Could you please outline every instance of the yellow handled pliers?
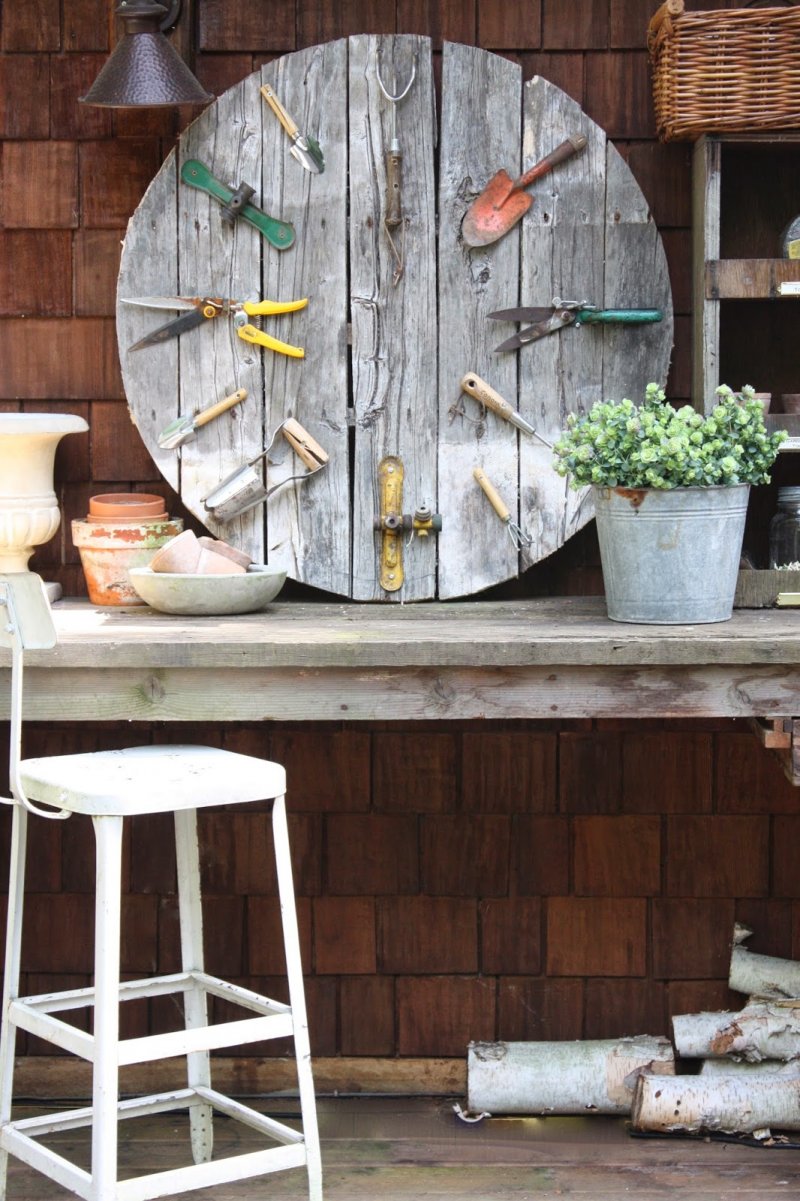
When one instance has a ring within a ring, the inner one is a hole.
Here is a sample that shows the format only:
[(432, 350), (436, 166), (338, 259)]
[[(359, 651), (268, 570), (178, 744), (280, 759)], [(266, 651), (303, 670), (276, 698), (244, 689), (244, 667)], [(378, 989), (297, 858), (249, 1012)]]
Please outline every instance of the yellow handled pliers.
[(304, 349), (281, 341), (250, 324), (249, 318), (293, 312), (308, 306), (307, 298), (283, 302), (270, 300), (254, 301), (242, 301), (210, 297), (145, 297), (133, 299), (124, 299), (122, 303), (152, 308), (183, 310), (181, 315), (165, 323), (128, 348), (134, 350), (157, 344), (179, 335), (223, 314), (233, 317), (237, 335), (243, 340), (294, 358), (304, 358)]

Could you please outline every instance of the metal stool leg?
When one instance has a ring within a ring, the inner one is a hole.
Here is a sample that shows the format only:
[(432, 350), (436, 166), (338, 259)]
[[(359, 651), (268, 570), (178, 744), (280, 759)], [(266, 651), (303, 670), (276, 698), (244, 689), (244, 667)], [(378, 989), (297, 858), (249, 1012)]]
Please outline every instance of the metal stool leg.
[[(201, 892), (197, 827), (197, 810), (178, 810), (174, 812), (182, 957), (183, 971), (202, 971), (204, 967)], [(190, 1123), (192, 1154), (195, 1163), (210, 1162), (213, 1148), (213, 1108), (206, 1103), (198, 1102), (190, 1106)], [(187, 1029), (208, 1026), (208, 1000), (204, 990), (197, 988), (184, 993), (185, 1024)], [(187, 1054), (187, 1079), (189, 1087), (211, 1086), (209, 1051), (200, 1051)]]
[[(19, 988), (28, 815), (22, 806), (15, 804), (13, 808), (6, 942), (2, 1019), (2, 1034), (0, 1038), (0, 1129), (10, 1120), (12, 1103), (16, 1037), (16, 1026), (12, 1024), (9, 1015), (9, 1004), (19, 996)], [(0, 1201), (5, 1200), (8, 1162), (8, 1153), (0, 1149)]]
[(118, 1064), (120, 959), (121, 863), (123, 820), (120, 816), (103, 815), (92, 817), (95, 832), (96, 852), (94, 1047), (92, 1121), (92, 1201), (114, 1201), (117, 1191)]
[(322, 1168), (305, 999), (285, 803), (285, 797), (279, 796), (273, 802), (272, 823), (278, 885), (295, 1049), (303, 1131), (306, 1150), (310, 1201), (322, 1201)]

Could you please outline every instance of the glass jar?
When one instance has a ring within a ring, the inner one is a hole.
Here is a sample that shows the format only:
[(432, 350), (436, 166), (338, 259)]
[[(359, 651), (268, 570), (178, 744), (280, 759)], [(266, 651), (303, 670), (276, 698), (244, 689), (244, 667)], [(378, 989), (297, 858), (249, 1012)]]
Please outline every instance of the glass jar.
[(770, 568), (776, 568), (800, 570), (800, 486), (789, 486), (778, 488), (778, 508), (770, 523), (769, 538)]

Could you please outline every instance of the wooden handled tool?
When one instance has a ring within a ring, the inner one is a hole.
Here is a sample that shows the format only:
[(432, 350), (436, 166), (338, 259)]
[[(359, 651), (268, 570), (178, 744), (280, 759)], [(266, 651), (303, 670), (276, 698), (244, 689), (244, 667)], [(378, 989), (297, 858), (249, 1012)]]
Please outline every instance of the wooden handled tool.
[(174, 449), (195, 437), (197, 430), (245, 399), (247, 395), (246, 389), (240, 388), (220, 401), (196, 414), (182, 417), (173, 422), (164, 429), (157, 439), (159, 447), (163, 449)]
[(584, 134), (576, 134), (566, 139), (544, 158), (535, 164), (514, 181), (503, 168), (495, 174), (467, 211), (462, 222), (462, 241), (469, 247), (483, 246), (495, 242), (511, 229), (529, 209), (533, 198), (522, 190), (558, 165), (583, 150), (588, 141)]
[(473, 471), (473, 477), (481, 488), (500, 519), (505, 523), (512, 541), (517, 550), (532, 543), (532, 537), (524, 533), (518, 525), (512, 521), (510, 511), (499, 493), (489, 480), (482, 468), (475, 467)]
[(324, 157), (318, 142), (308, 135), (301, 134), (299, 128), (282, 104), (273, 90), (269, 85), (263, 85), (260, 90), (262, 96), (268, 104), (293, 143), (290, 152), (305, 169), (313, 173), (318, 174), (324, 172)]
[(289, 418), (282, 424), (282, 433), (300, 459), (310, 471), (315, 471), (328, 462), (329, 456), (322, 446), (293, 418)]
[(494, 412), (504, 420), (509, 422), (530, 435), (536, 436), (536, 431), (498, 392), (474, 373), (468, 373), (461, 378), (460, 385), (461, 389), (479, 401)]

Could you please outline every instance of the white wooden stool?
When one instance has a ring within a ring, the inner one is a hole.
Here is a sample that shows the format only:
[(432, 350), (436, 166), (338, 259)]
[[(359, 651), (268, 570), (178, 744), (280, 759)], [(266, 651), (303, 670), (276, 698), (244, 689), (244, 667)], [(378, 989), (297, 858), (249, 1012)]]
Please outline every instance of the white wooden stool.
[[(0, 1199), (4, 1196), (9, 1152), (88, 1201), (141, 1201), (305, 1165), (311, 1201), (322, 1201), (321, 1161), (285, 807), (285, 770), (275, 763), (206, 746), (159, 746), (21, 760), (23, 650), (53, 648), (57, 638), (41, 580), (31, 573), (0, 576), (0, 644), (12, 647), (10, 776), (13, 816), (0, 1065)], [(200, 880), (196, 813), (198, 808), (270, 800), (289, 994), (288, 1005), (211, 976), (204, 970)], [(26, 838), (29, 811), (58, 820), (78, 813), (91, 817), (96, 837), (95, 966), (93, 987), (20, 998), (19, 994)], [(124, 820), (128, 815), (174, 813), (183, 971), (174, 975), (120, 982), (121, 847)], [(287, 1036), (294, 1039), (302, 1122), (299, 1132), (211, 1088), (209, 1051)], [(24, 1030), (92, 1063), (92, 1104), (86, 1108), (11, 1121), (16, 1030)], [(118, 1181), (117, 1128), (119, 1119), (188, 1108), (193, 1164)], [(183, 994), (184, 1028), (172, 1033), (119, 1039), (119, 1002), (167, 994)], [(119, 1067), (180, 1056), (187, 1058), (187, 1088), (119, 1101)], [(259, 1132), (268, 1146), (240, 1154), (212, 1160), (212, 1114), (215, 1109)], [(91, 1169), (86, 1171), (41, 1142), (43, 1135), (91, 1126)], [(242, 1009), (246, 1016), (209, 1024), (208, 998), (219, 998)], [(65, 1021), (63, 1013), (92, 1007), (94, 1032), (90, 1034)]]

